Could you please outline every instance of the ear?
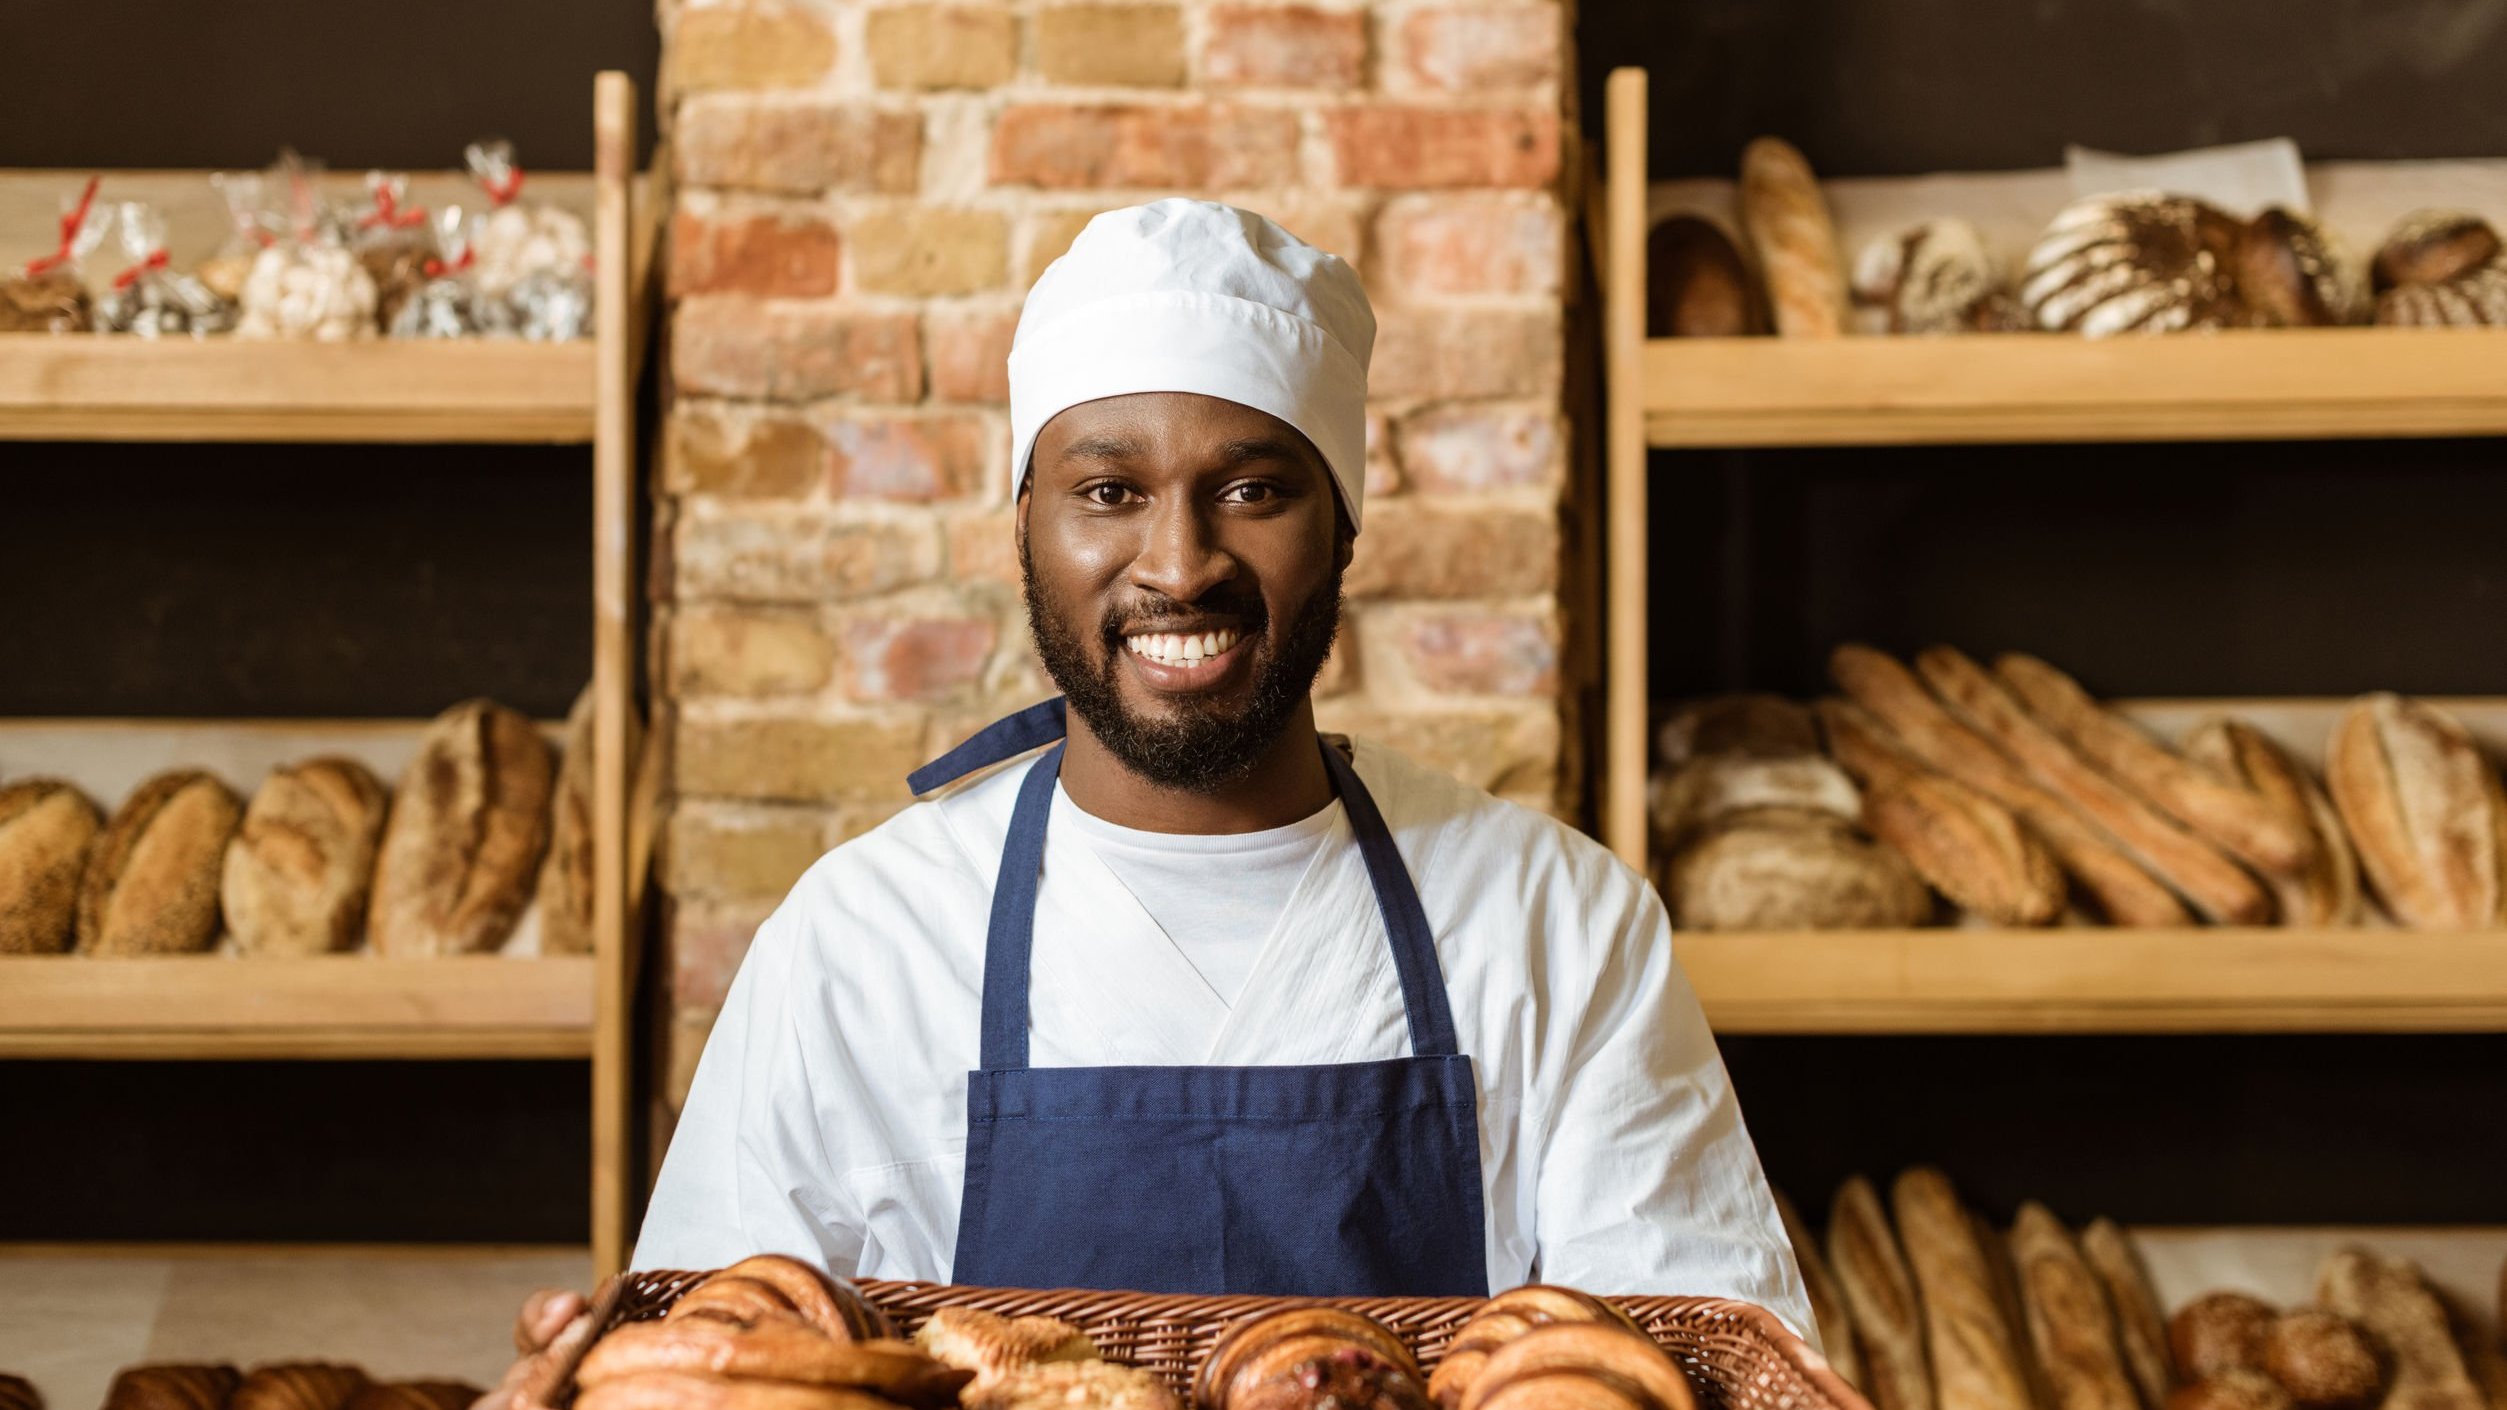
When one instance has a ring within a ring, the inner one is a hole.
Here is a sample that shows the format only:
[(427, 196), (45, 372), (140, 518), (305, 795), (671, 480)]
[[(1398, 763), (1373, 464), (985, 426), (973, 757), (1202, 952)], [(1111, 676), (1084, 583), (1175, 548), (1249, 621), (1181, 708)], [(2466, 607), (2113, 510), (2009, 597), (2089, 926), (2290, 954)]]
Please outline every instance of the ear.
[(1335, 559), (1337, 570), (1345, 573), (1353, 562), (1356, 531), (1344, 515), (1339, 518), (1335, 533)]

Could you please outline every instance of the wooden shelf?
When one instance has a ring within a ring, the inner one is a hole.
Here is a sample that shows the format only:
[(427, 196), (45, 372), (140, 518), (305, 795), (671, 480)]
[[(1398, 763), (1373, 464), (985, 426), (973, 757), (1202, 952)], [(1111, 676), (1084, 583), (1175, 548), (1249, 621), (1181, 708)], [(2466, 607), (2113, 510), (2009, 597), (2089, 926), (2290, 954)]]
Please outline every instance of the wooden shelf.
[(584, 1058), (592, 1051), (594, 961), (589, 957), (459, 957), (400, 960), (357, 954), (291, 959), (212, 955), (120, 959), (62, 956), (0, 958), (0, 1058), (163, 1059), (251, 1059)]
[(1726, 1034), (2236, 1033), (2507, 1032), (2507, 932), (2441, 934), (2378, 930), (2225, 929), (2135, 930), (2075, 928), (2028, 932), (1950, 929), (1780, 934), (1691, 932), (1676, 937), (1675, 950), (1716, 1032)]

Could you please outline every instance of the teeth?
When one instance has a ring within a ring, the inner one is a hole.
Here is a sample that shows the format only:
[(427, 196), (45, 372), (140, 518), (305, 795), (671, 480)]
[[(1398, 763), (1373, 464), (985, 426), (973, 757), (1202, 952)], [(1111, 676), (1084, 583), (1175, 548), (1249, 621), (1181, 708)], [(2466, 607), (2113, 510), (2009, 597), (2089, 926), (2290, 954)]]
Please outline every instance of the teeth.
[(1127, 647), (1143, 657), (1166, 665), (1190, 665), (1222, 655), (1237, 643), (1240, 635), (1232, 629), (1194, 634), (1155, 633), (1135, 635), (1126, 639)]

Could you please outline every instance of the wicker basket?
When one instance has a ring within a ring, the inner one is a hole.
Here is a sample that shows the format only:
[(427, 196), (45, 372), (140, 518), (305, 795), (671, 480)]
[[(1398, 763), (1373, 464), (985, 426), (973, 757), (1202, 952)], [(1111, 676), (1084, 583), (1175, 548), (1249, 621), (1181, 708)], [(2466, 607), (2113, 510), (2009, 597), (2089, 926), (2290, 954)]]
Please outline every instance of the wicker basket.
[[(861, 1279), (862, 1293), (910, 1332), (938, 1308), (960, 1304), (1009, 1316), (1052, 1315), (1081, 1327), (1108, 1358), (1151, 1370), (1188, 1398), (1193, 1375), (1229, 1324), (1298, 1299), (1255, 1296), (1191, 1296), (1072, 1290), (1035, 1291)], [(1740, 1301), (1697, 1297), (1638, 1296), (1611, 1299), (1671, 1354), (1699, 1393), (1700, 1410), (1872, 1410), (1869, 1404), (1830, 1369), (1827, 1362), (1765, 1310)], [(1424, 1369), (1432, 1369), (1454, 1332), (1481, 1303), (1472, 1298), (1357, 1298), (1326, 1300), (1372, 1317), (1409, 1342)], [(592, 1325), (602, 1333), (626, 1323), (658, 1317), (705, 1273), (639, 1271), (604, 1282), (592, 1301)], [(563, 1408), (571, 1398), (574, 1366), (597, 1335), (554, 1372), (558, 1391), (547, 1403)]]

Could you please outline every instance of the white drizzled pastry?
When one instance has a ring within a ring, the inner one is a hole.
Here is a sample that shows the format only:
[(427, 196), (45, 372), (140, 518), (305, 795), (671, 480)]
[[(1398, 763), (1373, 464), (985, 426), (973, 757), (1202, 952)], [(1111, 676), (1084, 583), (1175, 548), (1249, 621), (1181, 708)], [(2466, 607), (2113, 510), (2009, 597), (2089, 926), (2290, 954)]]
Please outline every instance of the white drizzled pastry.
[(2020, 300), (2038, 327), (2054, 331), (2077, 331), (2089, 337), (2229, 326), (2246, 321), (2232, 269), (2242, 227), (2239, 221), (2202, 200), (2142, 191), (2076, 201), (2061, 212), (2031, 250), (2020, 280)]
[(1854, 269), (1853, 292), (1857, 302), (1878, 313), (1882, 332), (1914, 334), (2009, 330), (2022, 322), (1999, 277), (1981, 232), (1967, 220), (1947, 218), (1928, 221), (1893, 235), (1876, 238), (1862, 249)]
[(2236, 276), (2239, 290), (2255, 322), (2268, 326), (2321, 326), (2363, 322), (2371, 308), (2366, 270), (2337, 236), (2310, 217), (2276, 206), (2263, 210), (2244, 226), (2237, 249)]
[(2507, 326), (2507, 259), (2497, 232), (2482, 218), (2465, 212), (2431, 210), (2413, 213), (2398, 224), (2376, 256), (2375, 271), (2381, 292), (2376, 305), (2376, 323), (2403, 326)]

